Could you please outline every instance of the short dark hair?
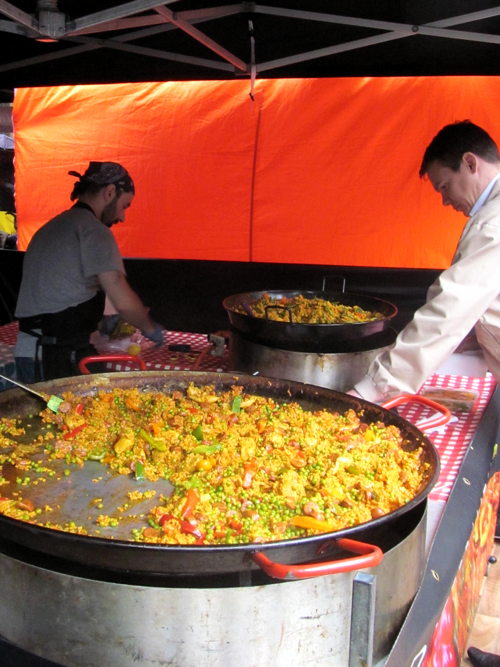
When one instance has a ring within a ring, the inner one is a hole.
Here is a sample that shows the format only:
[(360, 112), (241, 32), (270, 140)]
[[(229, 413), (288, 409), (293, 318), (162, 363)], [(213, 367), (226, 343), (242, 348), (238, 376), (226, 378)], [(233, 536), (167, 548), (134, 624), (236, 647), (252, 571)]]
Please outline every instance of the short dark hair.
[(469, 120), (463, 120), (444, 126), (432, 140), (425, 151), (419, 171), (421, 178), (427, 173), (431, 163), (438, 161), (453, 171), (459, 171), (462, 157), (466, 152), (471, 152), (488, 162), (493, 163), (500, 161), (500, 155), (497, 145), (487, 132)]

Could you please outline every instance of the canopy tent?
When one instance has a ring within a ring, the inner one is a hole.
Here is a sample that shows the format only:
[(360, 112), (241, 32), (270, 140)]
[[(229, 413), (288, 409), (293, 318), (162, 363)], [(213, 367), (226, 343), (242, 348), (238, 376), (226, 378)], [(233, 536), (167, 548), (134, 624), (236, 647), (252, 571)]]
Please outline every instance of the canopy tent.
[[(19, 242), (23, 250), (35, 229), (68, 205), (74, 179), (66, 174), (70, 170), (83, 171), (90, 160), (116, 160), (127, 166), (135, 179), (137, 194), (124, 224), (114, 227), (123, 254), (130, 257), (424, 268), (443, 268), (450, 263), (464, 217), (441, 205), (441, 198), (417, 176), (424, 148), (442, 124), (469, 117), (489, 130), (493, 136), (500, 136), (500, 89), (498, 77), (425, 77), (258, 80), (251, 99), (246, 81), (186, 82), (92, 85), (18, 89), (14, 104)], [(478, 106), (477, 99), (488, 99), (489, 104)]]
[[(16, 128), (16, 163), (24, 175), (17, 181), (21, 248), (39, 224), (67, 202), (67, 171), (95, 158), (98, 145), (103, 159), (122, 158), (136, 174), (151, 172), (145, 156), (160, 146), (176, 167), (162, 165), (161, 176), (140, 182), (131, 222), (117, 231), (123, 252), (130, 255), (233, 260), (312, 262), (443, 268), (449, 261), (457, 237), (437, 201), (415, 176), (421, 151), (439, 125), (465, 116), (484, 124), (497, 136), (495, 78), (438, 78), (441, 93), (431, 81), (435, 75), (498, 74), (500, 7), (487, 0), (453, 0), (437, 3), (308, 0), (272, 0), (272, 4), (189, 1), (134, 0), (124, 3), (102, 0), (75, 3), (68, 0), (0, 0), (0, 28), (3, 38), (0, 72), (6, 95), (14, 88), (31, 87), (32, 100), (40, 100), (36, 110), (18, 97)], [(161, 106), (161, 95), (167, 94), (172, 117), (193, 108), (194, 92), (202, 124), (168, 138), (164, 125), (176, 126), (164, 115), (160, 142), (151, 129), (159, 114), (144, 117), (145, 109)], [(71, 127), (81, 139), (82, 125), (75, 130), (76, 109), (91, 132), (78, 152), (71, 140), (64, 155), (59, 137)], [(100, 88), (90, 95), (73, 85), (103, 83), (126, 87), (104, 102)], [(44, 204), (48, 184), (39, 173), (49, 165), (60, 172), (51, 181), (51, 211)], [(196, 158), (195, 196), (189, 195), (188, 156)], [(172, 93), (175, 81), (191, 80), (182, 92)], [(24, 191), (39, 207), (26, 211)], [(66, 84), (54, 97), (47, 86)], [(338, 145), (350, 166), (340, 167)], [(220, 145), (232, 144), (220, 162)], [(217, 104), (229, 113), (230, 120), (217, 112)], [(189, 153), (196, 142), (203, 155)], [(29, 142), (34, 153), (25, 153)]]
[(445, 3), (408, 0), (377, 2), (370, 0), (270, 0), (269, 4), (207, 0), (136, 0), (126, 2), (111, 0), (89, 0), (79, 3), (69, 0), (0, 0), (0, 30), (2, 37), (0, 72), (4, 100), (10, 101), (15, 87), (92, 83), (251, 78), (387, 76), (498, 74), (500, 35), (500, 6), (496, 0), (449, 0)]

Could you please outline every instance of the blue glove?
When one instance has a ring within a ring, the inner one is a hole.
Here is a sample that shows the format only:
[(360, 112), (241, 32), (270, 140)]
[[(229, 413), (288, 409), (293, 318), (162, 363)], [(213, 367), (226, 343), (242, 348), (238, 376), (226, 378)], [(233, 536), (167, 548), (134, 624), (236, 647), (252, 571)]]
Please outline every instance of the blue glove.
[(141, 332), (144, 337), (150, 340), (156, 344), (156, 346), (161, 346), (164, 341), (164, 335), (165, 329), (159, 324), (155, 324), (155, 327), (153, 331), (148, 333), (144, 331)]

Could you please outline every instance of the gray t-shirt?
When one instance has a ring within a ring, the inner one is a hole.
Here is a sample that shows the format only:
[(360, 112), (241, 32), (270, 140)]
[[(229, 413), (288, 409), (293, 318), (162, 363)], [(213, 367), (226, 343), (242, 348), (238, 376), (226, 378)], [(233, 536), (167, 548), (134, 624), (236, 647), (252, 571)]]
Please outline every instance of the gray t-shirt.
[(80, 304), (92, 298), (99, 288), (97, 275), (103, 272), (117, 270), (125, 273), (122, 259), (115, 239), (109, 228), (99, 221), (91, 211), (84, 208), (74, 207), (60, 214), (47, 223), (36, 232), (29, 245), (24, 258), (22, 279), (15, 312), (16, 317), (27, 317), (44, 313), (56, 313)]

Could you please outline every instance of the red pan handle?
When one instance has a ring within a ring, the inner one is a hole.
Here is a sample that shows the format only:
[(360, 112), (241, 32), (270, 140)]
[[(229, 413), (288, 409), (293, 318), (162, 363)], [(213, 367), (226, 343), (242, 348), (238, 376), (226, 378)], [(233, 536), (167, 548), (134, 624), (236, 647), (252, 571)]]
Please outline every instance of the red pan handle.
[(137, 366), (142, 370), (148, 370), (142, 357), (136, 355), (120, 354), (104, 354), (102, 355), (97, 355), (84, 357), (79, 362), (79, 369), (82, 374), (89, 374), (92, 372), (87, 368), (87, 364), (99, 362), (125, 362)]
[(274, 578), (292, 580), (310, 578), (326, 575), (343, 573), (378, 565), (383, 560), (383, 551), (377, 546), (346, 538), (340, 538), (335, 542), (341, 548), (360, 555), (351, 558), (347, 558), (334, 561), (293, 565), (278, 563), (273, 561), (266, 556), (264, 552), (255, 552), (252, 557), (254, 561), (265, 573)]
[(382, 404), (382, 408), (389, 409), (404, 404), (412, 402), (416, 402), (432, 408), (440, 414), (423, 421), (417, 425), (420, 430), (423, 430), (447, 424), (450, 420), (452, 415), (448, 408), (424, 396), (409, 394), (402, 394)]

